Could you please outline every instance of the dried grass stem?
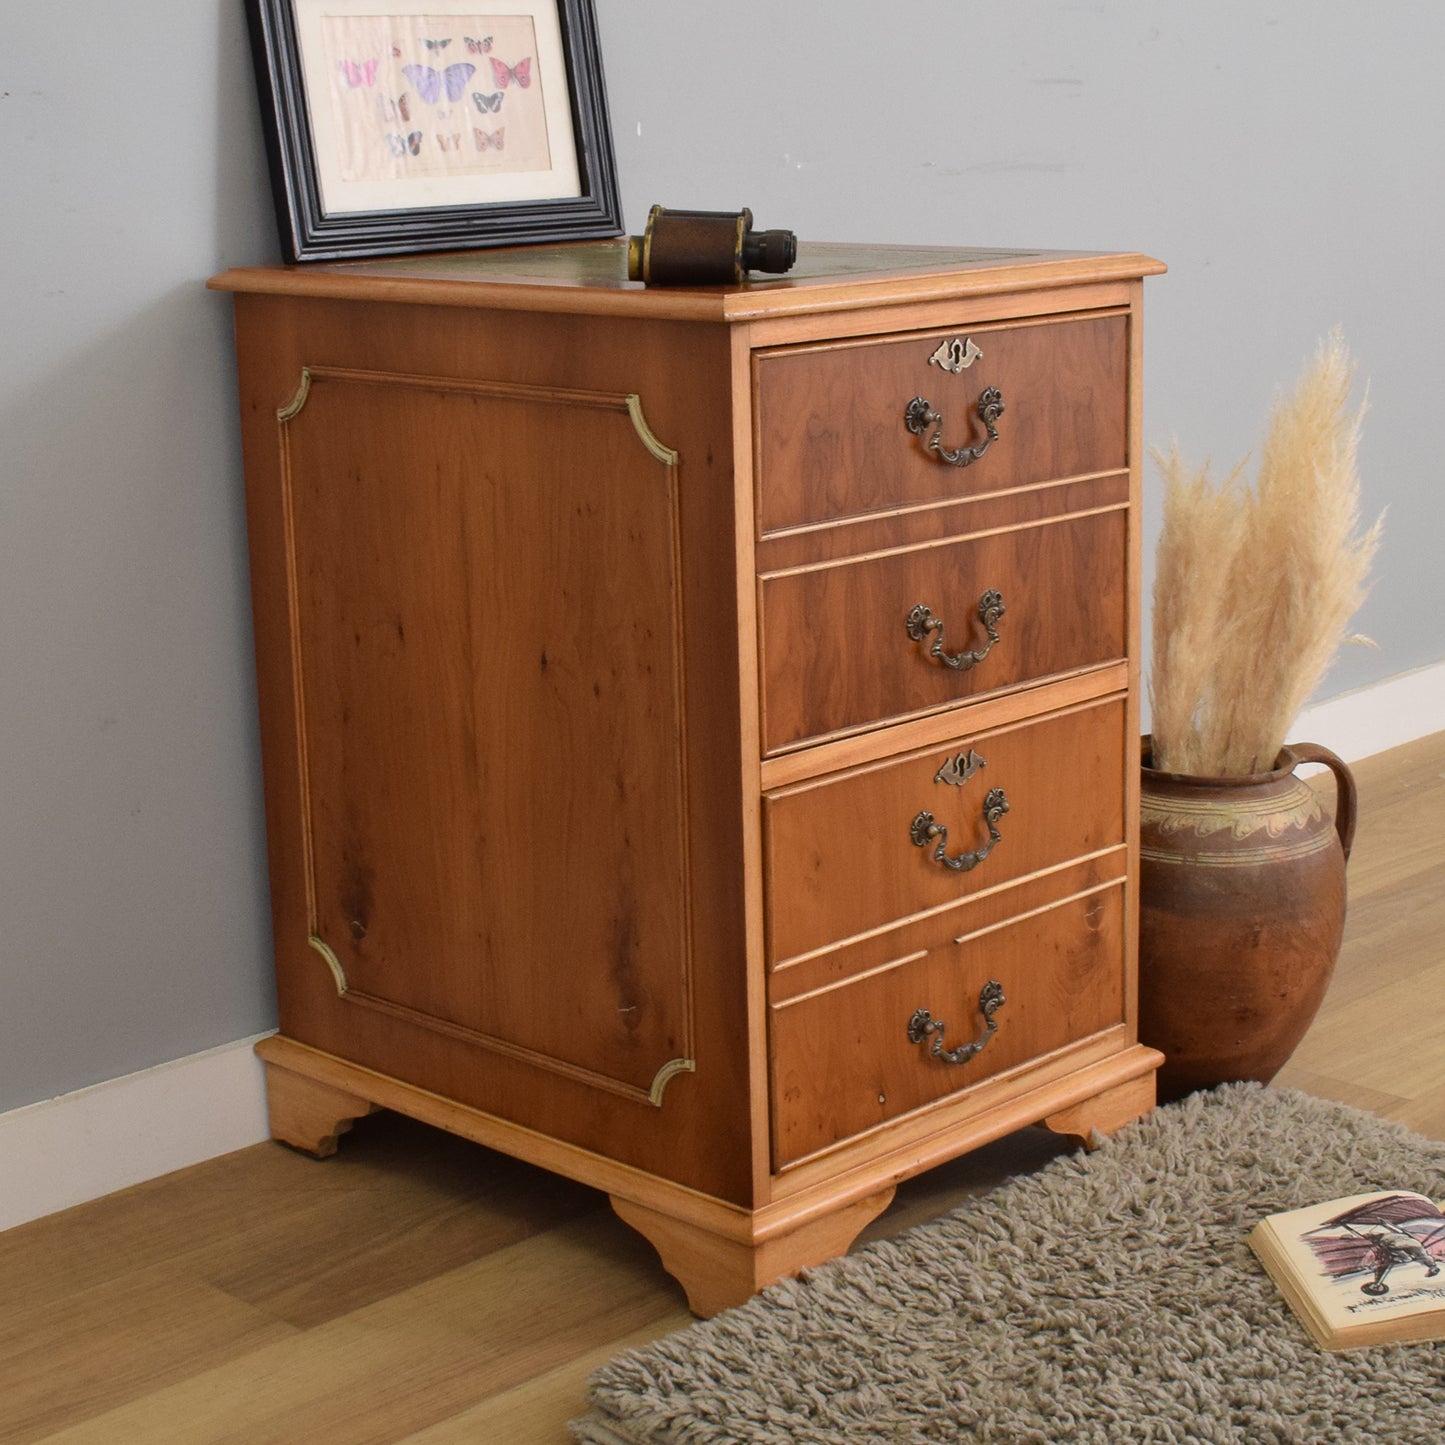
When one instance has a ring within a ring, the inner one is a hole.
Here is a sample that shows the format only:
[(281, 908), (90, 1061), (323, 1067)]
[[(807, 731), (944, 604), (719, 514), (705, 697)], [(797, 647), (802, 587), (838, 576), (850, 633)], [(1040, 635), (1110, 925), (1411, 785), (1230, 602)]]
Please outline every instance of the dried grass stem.
[(1294, 393), (1275, 403), (1253, 489), (1241, 484), (1242, 463), (1216, 486), (1206, 467), (1191, 470), (1176, 450), (1153, 454), (1165, 481), (1163, 523), (1156, 556), (1150, 694), (1154, 767), (1199, 776), (1247, 774), (1272, 768), (1291, 726), (1347, 638), (1346, 626), (1368, 593), (1368, 576), (1381, 534), (1381, 521), (1360, 532), (1357, 454), (1364, 409), (1347, 410), (1353, 367), (1338, 329), (1322, 343)]

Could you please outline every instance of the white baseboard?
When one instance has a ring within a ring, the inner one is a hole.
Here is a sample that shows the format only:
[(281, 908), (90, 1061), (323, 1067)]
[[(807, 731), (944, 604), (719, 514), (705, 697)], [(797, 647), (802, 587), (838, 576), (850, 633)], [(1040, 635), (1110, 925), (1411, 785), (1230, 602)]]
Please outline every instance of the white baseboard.
[(1289, 735), (1289, 741), (1312, 741), (1328, 748), (1351, 762), (1445, 729), (1445, 664), (1439, 662), (1324, 701), (1303, 711)]
[[(269, 1138), (263, 1071), (252, 1050), (254, 1037), (0, 1115), (0, 1230)], [(1351, 762), (1445, 728), (1445, 664), (1441, 662), (1323, 702), (1303, 712), (1290, 740), (1319, 742)]]
[(263, 1070), (252, 1049), (258, 1035), (0, 1115), (0, 1231), (269, 1138)]

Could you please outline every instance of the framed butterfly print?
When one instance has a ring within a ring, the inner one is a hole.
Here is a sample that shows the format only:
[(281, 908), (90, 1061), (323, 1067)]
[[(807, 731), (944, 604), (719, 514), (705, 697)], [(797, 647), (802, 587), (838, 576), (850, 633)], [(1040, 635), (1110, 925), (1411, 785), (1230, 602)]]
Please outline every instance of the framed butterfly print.
[(512, 0), (493, 14), (481, 0), (246, 0), (282, 248), (291, 262), (618, 236), (623, 228), (592, 0)]

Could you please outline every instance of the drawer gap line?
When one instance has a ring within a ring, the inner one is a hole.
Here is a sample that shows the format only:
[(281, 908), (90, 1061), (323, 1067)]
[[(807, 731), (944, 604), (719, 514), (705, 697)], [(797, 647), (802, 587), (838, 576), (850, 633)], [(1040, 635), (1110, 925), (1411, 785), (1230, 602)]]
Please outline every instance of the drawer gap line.
[(898, 556), (921, 553), (980, 539), (1074, 522), (1097, 516), (1130, 511), (1130, 502), (1124, 501), (1034, 520), (885, 549), (758, 573), (760, 582), (819, 572)]
[[(915, 913), (891, 920), (874, 928), (829, 943), (804, 953), (791, 956), (774, 964), (770, 972), (776, 974), (826, 955), (946, 913), (952, 910), (969, 906), (975, 902), (1056, 875), (1073, 867), (1125, 851), (1126, 846), (1122, 841), (1034, 872)], [(1113, 886), (1126, 880), (1127, 874), (1121, 873), (1085, 892)]]
[(927, 957), (929, 950), (920, 949), (841, 980), (835, 981), (789, 998), (769, 1003), (770, 1010), (780, 1011), (802, 1002), (831, 992), (839, 988), (887, 973)]
[(1124, 465), (1093, 472), (1088, 472), (959, 497), (949, 497), (907, 506), (889, 507), (763, 531), (758, 535), (761, 542), (798, 537), (821, 532), (835, 532), (843, 528), (934, 512), (991, 501), (1128, 476), (1131, 468)]

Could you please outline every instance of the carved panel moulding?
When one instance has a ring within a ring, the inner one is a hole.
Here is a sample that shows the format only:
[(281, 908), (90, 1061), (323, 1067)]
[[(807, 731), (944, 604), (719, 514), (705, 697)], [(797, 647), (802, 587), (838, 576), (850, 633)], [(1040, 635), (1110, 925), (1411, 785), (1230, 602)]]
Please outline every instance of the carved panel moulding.
[[(308, 696), (305, 610), (297, 559), (297, 476), (293, 466), (297, 427), (313, 411), (316, 396), (333, 388), (366, 387), (395, 395), (398, 391), (522, 404), (543, 409), (534, 435), (548, 435), (554, 417), (576, 408), (621, 415), (647, 454), (664, 469), (659, 530), (668, 534), (666, 568), (674, 580), (680, 575), (677, 452), (660, 441), (648, 426), (639, 395), (310, 365), (302, 370), (293, 394), (277, 411), (287, 561), (292, 665), (294, 679), (308, 943), (330, 970), (339, 998), (545, 1070), (660, 1106), (666, 1084), (679, 1073), (693, 1071), (691, 921), (686, 889), (681, 890), (674, 942), (663, 951), (653, 945), (653, 958), (665, 951), (673, 973), (661, 999), (654, 992), (652, 1002), (675, 1022), (658, 1030), (683, 1046), (680, 1054), (669, 1053), (640, 1074), (641, 1058), (635, 1059), (627, 1077), (618, 1077), (523, 1041), (475, 1028), (473, 1019), (440, 1017), (407, 998), (387, 997), (372, 985), (349, 978), (338, 950), (326, 941), (319, 900), (315, 792), (308, 739), (314, 727), (329, 725), (331, 713), (311, 719), (316, 700)], [(680, 590), (672, 586), (670, 615), (662, 614), (659, 641), (668, 657), (672, 676), (660, 683), (676, 716), (675, 814), (660, 825), (671, 838), (682, 877), (687, 877), (686, 723), (681, 668)], [(653, 962), (650, 988), (661, 987), (660, 965)], [(328, 696), (323, 706), (334, 711), (337, 699)], [(316, 437), (302, 447), (316, 452)]]

